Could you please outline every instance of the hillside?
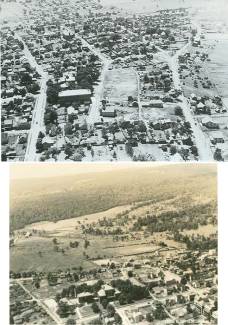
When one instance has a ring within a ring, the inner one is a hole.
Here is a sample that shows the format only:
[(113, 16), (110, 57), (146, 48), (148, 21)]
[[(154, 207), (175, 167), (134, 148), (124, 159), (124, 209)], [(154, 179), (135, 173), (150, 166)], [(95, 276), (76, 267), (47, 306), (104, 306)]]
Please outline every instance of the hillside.
[(11, 181), (10, 211), (10, 226), (11, 230), (23, 228), (25, 225), (41, 221), (57, 221), (63, 219), (67, 219), (102, 211), (118, 206), (151, 200), (155, 202), (174, 198), (181, 195), (186, 200), (199, 197), (203, 199), (208, 198), (214, 200), (216, 196), (216, 166), (211, 164), (187, 165), (165, 165), (148, 168), (148, 167), (129, 168), (126, 166), (119, 169), (114, 168), (113, 171), (108, 171), (96, 173), (85, 173), (74, 175), (57, 177), (53, 177), (42, 179), (32, 178), (25, 181), (23, 179)]

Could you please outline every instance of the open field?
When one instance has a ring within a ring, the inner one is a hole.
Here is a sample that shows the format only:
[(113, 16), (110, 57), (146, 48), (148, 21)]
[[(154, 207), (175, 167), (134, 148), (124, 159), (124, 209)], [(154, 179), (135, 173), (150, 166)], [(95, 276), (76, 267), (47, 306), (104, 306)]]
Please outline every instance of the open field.
[(217, 227), (214, 227), (216, 226), (209, 224), (211, 225), (201, 226), (196, 230), (187, 230), (183, 231), (183, 234), (186, 235), (186, 234), (189, 235), (202, 235), (207, 237), (208, 236), (212, 234), (216, 233), (217, 229)]
[(59, 236), (66, 234), (75, 233), (75, 228), (76, 226), (77, 228), (80, 223), (86, 224), (90, 224), (94, 222), (96, 222), (101, 218), (115, 218), (117, 214), (122, 213), (127, 210), (132, 206), (129, 205), (125, 205), (127, 206), (120, 206), (104, 211), (79, 217), (73, 218), (66, 220), (62, 220), (55, 222), (50, 222), (46, 221), (25, 226), (24, 230), (27, 231), (34, 229), (39, 230), (45, 230), (45, 232), (52, 233), (52, 235)]
[(1, 6), (0, 17), (0, 22), (7, 21), (13, 23), (15, 23), (19, 21), (23, 16), (23, 7), (21, 3), (17, 3), (14, 2), (10, 3), (1, 3), (0, 8)]
[(209, 74), (211, 78), (215, 83), (217, 87), (217, 89), (220, 95), (224, 97), (228, 97), (228, 91), (227, 87), (228, 79), (228, 55), (227, 57), (228, 49), (228, 35), (226, 35), (226, 39), (221, 40), (217, 41), (215, 47), (211, 53), (210, 53), (209, 57), (211, 60), (208, 65), (209, 69)]
[(108, 72), (110, 73), (106, 76), (105, 83), (104, 97), (108, 97), (111, 101), (115, 101), (115, 100), (120, 102), (127, 101), (129, 95), (134, 97), (137, 96), (137, 83), (136, 76), (133, 70), (129, 69), (115, 69)]

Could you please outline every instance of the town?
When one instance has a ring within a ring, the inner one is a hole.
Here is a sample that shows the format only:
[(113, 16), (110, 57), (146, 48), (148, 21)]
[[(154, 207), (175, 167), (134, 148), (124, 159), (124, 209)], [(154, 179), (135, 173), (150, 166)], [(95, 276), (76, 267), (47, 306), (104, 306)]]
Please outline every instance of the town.
[[(51, 0), (53, 1), (22, 0), (15, 2), (23, 8), (22, 17), (15, 22), (9, 21), (3, 17), (1, 25), (2, 115), (2, 161), (9, 161), (194, 161), (222, 161), (227, 159), (227, 107), (226, 100), (208, 71), (211, 63), (211, 56), (217, 45), (207, 37), (214, 34), (213, 27), (207, 21), (197, 22), (189, 8), (159, 9), (150, 14), (134, 14), (115, 7), (107, 8), (97, 0), (75, 1)], [(218, 37), (226, 40), (227, 28), (217, 30)]]
[[(46, 272), (31, 271), (23, 272), (10, 272), (10, 324), (35, 324), (42, 319), (42, 324), (142, 324), (217, 324), (217, 268), (216, 235), (202, 242), (199, 237), (193, 241), (186, 239), (189, 243), (185, 249), (167, 247), (163, 242), (157, 243), (158, 248), (151, 253), (93, 260), (94, 267), (89, 270), (84, 270), (80, 267), (72, 267), (72, 269)], [(60, 255), (64, 254), (60, 248), (61, 244), (55, 237), (53, 242)], [(71, 249), (77, 250), (82, 243), (77, 241), (69, 243)], [(85, 241), (84, 247), (91, 245), (89, 241)], [(26, 233), (27, 238), (34, 235), (33, 233)], [(40, 252), (40, 260), (43, 254)]]

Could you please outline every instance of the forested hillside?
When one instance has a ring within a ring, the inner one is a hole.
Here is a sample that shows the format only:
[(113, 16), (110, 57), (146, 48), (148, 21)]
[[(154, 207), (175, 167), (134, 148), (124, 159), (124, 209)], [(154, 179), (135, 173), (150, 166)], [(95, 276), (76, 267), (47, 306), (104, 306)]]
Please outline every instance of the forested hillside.
[(11, 215), (10, 224), (11, 230), (22, 228), (27, 224), (45, 220), (54, 221), (70, 218), (102, 211), (116, 206), (151, 200), (158, 201), (166, 200), (183, 194), (183, 201), (189, 200), (193, 197), (211, 198), (213, 201), (216, 196), (216, 167), (213, 165), (207, 165), (203, 164), (195, 166), (194, 164), (184, 165), (162, 165), (158, 167), (146, 167), (130, 168), (124, 167), (119, 170), (108, 171), (96, 173), (88, 173), (77, 175), (56, 177), (41, 179), (34, 178), (30, 180), (15, 180), (11, 182), (11, 192), (10, 203)]

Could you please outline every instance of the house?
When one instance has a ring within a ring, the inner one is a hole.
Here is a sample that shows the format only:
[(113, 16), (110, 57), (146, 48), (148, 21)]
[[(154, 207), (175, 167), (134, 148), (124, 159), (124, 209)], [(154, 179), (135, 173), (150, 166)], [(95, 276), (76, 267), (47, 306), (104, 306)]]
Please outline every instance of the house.
[(155, 108), (163, 108), (163, 102), (160, 100), (151, 100), (150, 103), (150, 107)]
[(136, 324), (141, 322), (143, 320), (143, 316), (141, 312), (134, 312), (132, 316), (133, 319)]
[(3, 123), (3, 127), (4, 131), (9, 131), (13, 129), (13, 120), (11, 119), (6, 119)]
[(116, 109), (112, 107), (108, 107), (104, 110), (102, 110), (102, 114), (100, 114), (104, 117), (114, 117), (112, 118), (116, 117)]
[(162, 119), (160, 120), (159, 120), (153, 123), (153, 128), (156, 130), (163, 130), (168, 129), (175, 125), (175, 122), (174, 122), (169, 119)]
[(98, 296), (100, 300), (107, 299), (112, 299), (116, 297), (120, 292), (118, 290), (107, 284), (104, 284), (100, 290), (98, 292)]
[(164, 281), (166, 285), (174, 285), (181, 282), (181, 278), (180, 276), (173, 273), (169, 271), (164, 271)]
[(215, 144), (220, 143), (224, 143), (225, 141), (223, 135), (221, 131), (214, 131), (211, 135), (210, 137), (211, 143), (215, 145)]
[(151, 278), (147, 276), (141, 276), (140, 279), (143, 283), (151, 288), (158, 286), (161, 284), (161, 279), (160, 277), (152, 278)]
[(79, 294), (78, 295), (77, 297), (80, 304), (86, 303), (90, 303), (93, 302), (94, 298), (94, 295), (92, 293), (88, 292), (83, 292)]
[(212, 121), (214, 120), (210, 119), (212, 118), (206, 117), (202, 119), (202, 125), (208, 128), (209, 129), (218, 129), (219, 127), (220, 126), (216, 123)]
[(42, 143), (44, 147), (45, 150), (51, 147), (54, 143), (54, 139), (50, 138), (52, 137), (47, 136), (42, 139)]

